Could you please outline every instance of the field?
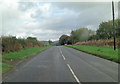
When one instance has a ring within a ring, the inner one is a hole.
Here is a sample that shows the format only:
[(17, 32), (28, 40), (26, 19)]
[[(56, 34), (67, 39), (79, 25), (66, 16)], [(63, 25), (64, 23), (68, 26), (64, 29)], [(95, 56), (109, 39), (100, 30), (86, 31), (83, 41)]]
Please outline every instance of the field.
[(10, 62), (22, 60), (26, 59), (31, 56), (33, 56), (48, 48), (52, 47), (50, 46), (47, 46), (43, 47), (37, 47), (24, 49), (20, 51), (16, 52), (11, 52), (3, 55), (2, 58), (2, 63), (3, 61), (2, 68), (2, 73), (4, 73), (8, 71), (12, 68), (14, 67), (8, 63), (10, 63)]
[(118, 60), (118, 48), (115, 52), (113, 49), (114, 48), (102, 47), (93, 46), (85, 45), (66, 45), (66, 47), (71, 47), (78, 50), (88, 53), (101, 57), (115, 62), (120, 62), (120, 60)]

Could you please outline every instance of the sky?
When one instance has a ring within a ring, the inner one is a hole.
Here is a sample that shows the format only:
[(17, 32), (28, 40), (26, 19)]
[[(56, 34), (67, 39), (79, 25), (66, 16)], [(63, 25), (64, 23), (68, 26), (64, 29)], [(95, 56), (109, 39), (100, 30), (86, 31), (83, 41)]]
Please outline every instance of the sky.
[[(100, 23), (104, 21), (112, 20), (112, 10), (111, 3), (109, 2), (9, 2), (5, 0), (4, 0), (0, 2), (1, 7), (0, 6), (0, 10), (2, 11), (2, 35), (10, 35), (15, 36), (18, 38), (25, 38), (29, 36), (36, 37), (37, 37), (38, 40), (45, 41), (51, 40), (54, 41), (58, 40), (61, 35), (65, 34), (70, 35), (70, 32), (73, 30), (78, 29), (84, 27), (89, 29), (96, 30), (98, 29)], [(115, 17), (118, 18), (118, 5), (119, 4), (115, 3)]]

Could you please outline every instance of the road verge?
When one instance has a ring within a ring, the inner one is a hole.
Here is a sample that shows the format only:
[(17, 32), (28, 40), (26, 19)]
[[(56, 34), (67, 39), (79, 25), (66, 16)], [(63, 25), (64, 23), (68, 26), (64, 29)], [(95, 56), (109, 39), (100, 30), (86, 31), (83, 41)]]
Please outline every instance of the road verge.
[(17, 52), (13, 52), (5, 54), (2, 56), (2, 74), (4, 74), (8, 72), (9, 71), (14, 68), (14, 66), (20, 62), (21, 61), (29, 58), (33, 56), (35, 56), (39, 53), (51, 47), (52, 46), (45, 46), (43, 47), (37, 47), (25, 49)]
[(105, 59), (110, 60), (114, 62), (120, 63), (120, 61), (118, 55), (118, 48), (115, 52), (113, 48), (103, 47), (92, 46), (84, 45), (65, 45), (65, 47), (70, 47), (75, 49), (81, 51), (94, 55)]

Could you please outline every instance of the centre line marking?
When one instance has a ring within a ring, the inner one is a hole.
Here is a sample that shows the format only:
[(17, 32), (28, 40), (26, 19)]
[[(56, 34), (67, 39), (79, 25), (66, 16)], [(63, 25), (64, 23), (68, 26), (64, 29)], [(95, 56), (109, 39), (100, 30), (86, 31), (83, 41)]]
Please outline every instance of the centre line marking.
[(61, 55), (62, 53), (62, 52), (60, 48), (59, 48)]
[(73, 71), (69, 64), (66, 65), (69, 67), (69, 68), (76, 81), (79, 83), (77, 84), (81, 84), (79, 80)]
[(62, 50), (59, 48), (61, 54), (64, 60), (66, 59), (64, 55), (62, 54)]
[(62, 54), (64, 61), (65, 59), (65, 58), (63, 54)]

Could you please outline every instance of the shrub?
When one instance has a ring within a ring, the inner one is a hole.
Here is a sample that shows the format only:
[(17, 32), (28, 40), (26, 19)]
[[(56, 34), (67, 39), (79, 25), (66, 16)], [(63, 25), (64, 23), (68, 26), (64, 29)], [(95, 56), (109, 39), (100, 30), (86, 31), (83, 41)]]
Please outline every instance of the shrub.
[(26, 47), (27, 45), (27, 48), (29, 48), (33, 47), (33, 44), (31, 43), (27, 43)]
[(3, 53), (7, 53), (21, 50), (23, 48), (28, 48), (37, 47), (41, 47), (45, 45), (39, 41), (35, 38), (30, 37), (26, 39), (18, 38), (11, 36), (2, 36), (0, 39), (2, 39), (2, 42), (0, 44), (2, 44), (2, 51)]
[(14, 47), (14, 51), (18, 51), (22, 49), (22, 45), (19, 43), (15, 43)]

